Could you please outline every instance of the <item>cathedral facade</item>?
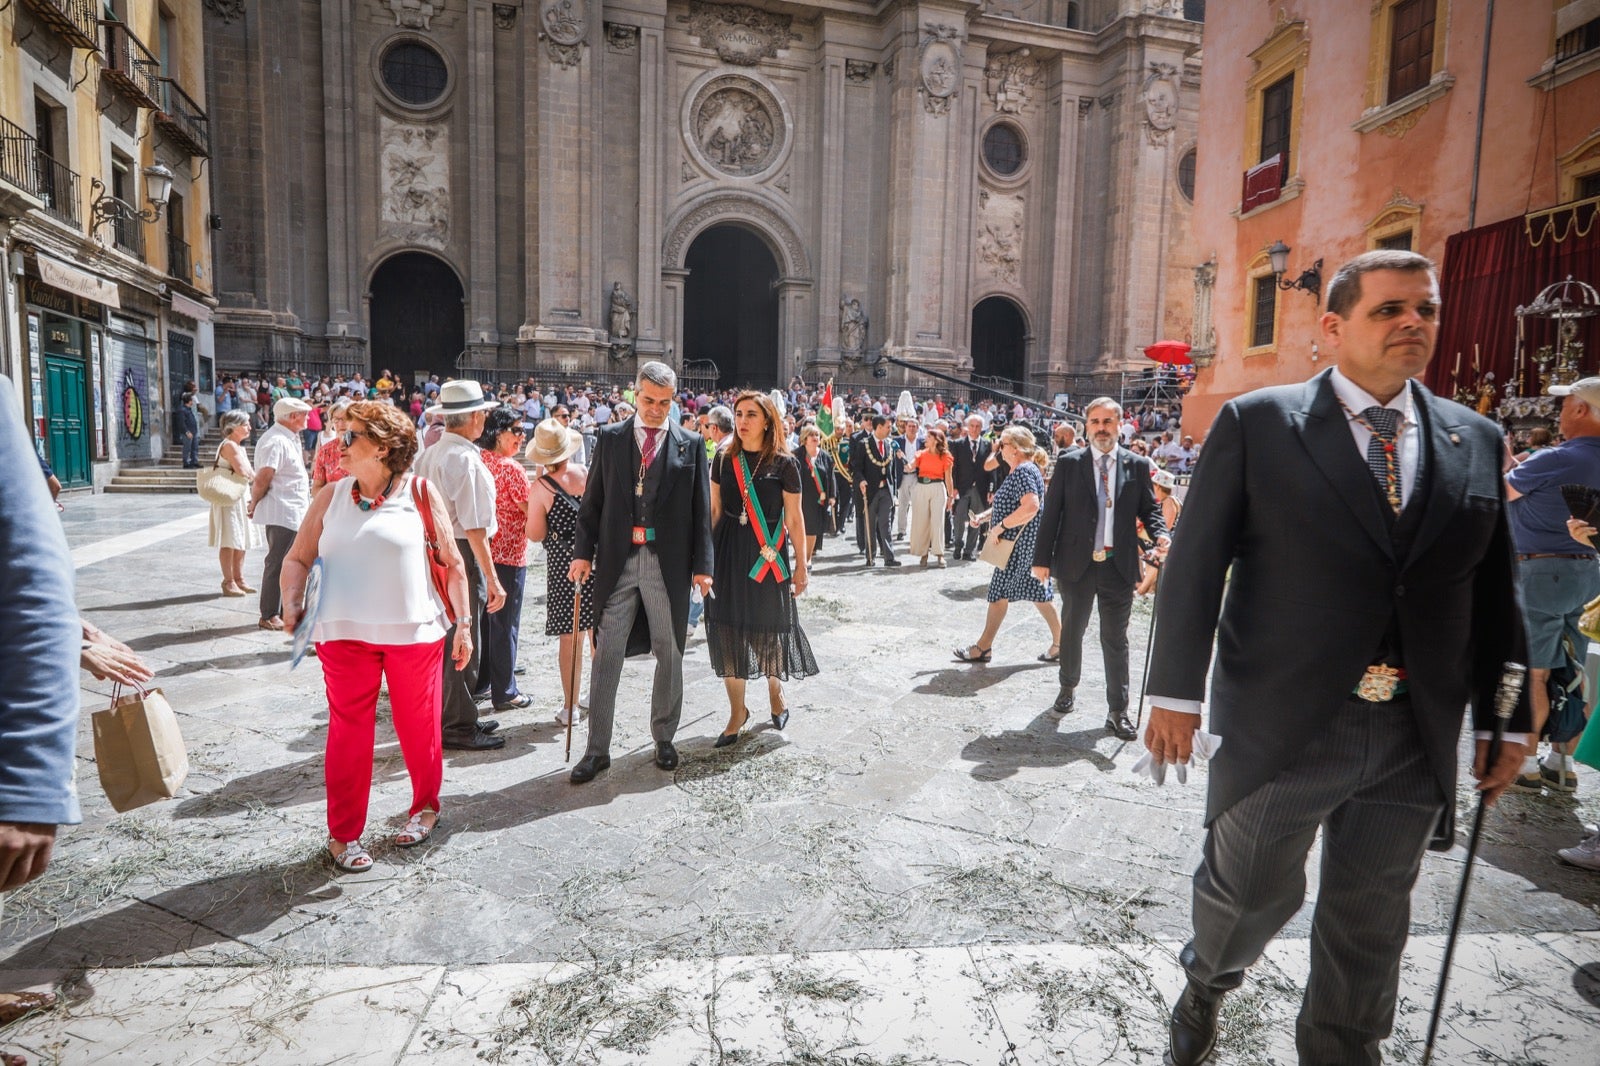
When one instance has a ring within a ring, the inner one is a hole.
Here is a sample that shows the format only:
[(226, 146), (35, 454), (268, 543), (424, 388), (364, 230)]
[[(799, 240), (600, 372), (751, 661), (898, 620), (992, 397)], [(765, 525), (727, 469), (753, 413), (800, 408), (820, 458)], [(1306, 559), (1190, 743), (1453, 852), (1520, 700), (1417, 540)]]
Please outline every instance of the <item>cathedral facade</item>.
[(337, 0), (259, 4), (206, 0), (218, 213), (216, 341), (219, 369), (394, 369), (404, 378), (431, 372), (622, 374), (651, 357), (733, 384), (774, 385), (794, 375), (856, 381), (877, 353), (1050, 395), (1070, 374), (1129, 366), (1144, 345), (1188, 333), (1196, 257), (1189, 244), (1201, 25), (1172, 0), (923, 0), (721, 3), (698, 0)]

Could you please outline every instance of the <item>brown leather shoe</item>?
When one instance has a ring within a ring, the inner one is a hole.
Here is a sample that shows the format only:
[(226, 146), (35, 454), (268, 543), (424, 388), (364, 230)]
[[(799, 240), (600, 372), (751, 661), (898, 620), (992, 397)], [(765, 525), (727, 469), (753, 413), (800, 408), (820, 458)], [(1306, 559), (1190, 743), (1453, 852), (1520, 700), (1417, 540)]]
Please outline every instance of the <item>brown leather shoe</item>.
[(0, 992), (0, 1026), (8, 1025), (37, 1011), (53, 1008), (58, 1000), (54, 993), (46, 992)]

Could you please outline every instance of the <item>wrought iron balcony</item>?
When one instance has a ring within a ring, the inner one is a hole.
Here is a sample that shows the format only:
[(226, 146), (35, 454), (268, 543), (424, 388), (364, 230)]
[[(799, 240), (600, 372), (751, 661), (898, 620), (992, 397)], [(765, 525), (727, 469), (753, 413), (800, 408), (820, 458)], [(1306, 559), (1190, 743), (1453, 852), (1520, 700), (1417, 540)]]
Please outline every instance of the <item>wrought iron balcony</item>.
[(169, 276), (187, 282), (192, 281), (192, 272), (189, 245), (175, 234), (169, 232), (167, 236), (167, 272)]
[(154, 113), (154, 118), (169, 138), (194, 155), (209, 156), (208, 120), (205, 111), (179, 87), (174, 79), (162, 78), (161, 107)]
[(75, 229), (81, 225), (79, 183), (79, 175), (67, 166), (35, 148), (33, 154), (34, 180), (34, 194), (44, 201), (46, 211)]
[(23, 6), (75, 47), (98, 50), (100, 46), (98, 24), (101, 7), (100, 0), (23, 0)]
[(0, 117), (0, 179), (31, 196), (38, 197), (37, 178), (33, 160), (38, 147), (34, 137), (7, 119)]
[(161, 64), (137, 36), (132, 33), (123, 22), (103, 19), (100, 23), (104, 36), (104, 51), (107, 58), (104, 76), (133, 100), (138, 106), (158, 109), (161, 105)]

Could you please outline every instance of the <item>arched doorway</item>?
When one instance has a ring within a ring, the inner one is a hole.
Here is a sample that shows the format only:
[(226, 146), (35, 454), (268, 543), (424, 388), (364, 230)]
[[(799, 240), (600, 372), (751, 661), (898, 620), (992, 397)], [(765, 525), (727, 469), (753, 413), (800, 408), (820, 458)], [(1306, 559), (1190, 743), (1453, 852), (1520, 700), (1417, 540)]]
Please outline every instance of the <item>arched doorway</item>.
[(774, 284), (779, 276), (779, 266), (765, 242), (751, 230), (735, 224), (719, 224), (704, 231), (691, 243), (684, 260), (688, 272), (684, 292), (683, 360), (688, 361), (712, 360), (720, 370), (719, 385), (726, 387), (750, 385), (765, 390), (785, 383), (778, 380), (779, 297)]
[(462, 285), (454, 272), (442, 259), (428, 253), (414, 251), (397, 254), (384, 261), (373, 275), (370, 290), (370, 362), (373, 375), (386, 368), (393, 370), (402, 382), (409, 384), (434, 372), (442, 375), (453, 370), (455, 359), (465, 346), (465, 314)]
[(979, 302), (972, 312), (971, 341), (972, 372), (974, 377), (1002, 378), (1012, 382), (1023, 382), (1026, 371), (1026, 323), (1021, 310), (1015, 302), (1003, 296), (991, 296)]

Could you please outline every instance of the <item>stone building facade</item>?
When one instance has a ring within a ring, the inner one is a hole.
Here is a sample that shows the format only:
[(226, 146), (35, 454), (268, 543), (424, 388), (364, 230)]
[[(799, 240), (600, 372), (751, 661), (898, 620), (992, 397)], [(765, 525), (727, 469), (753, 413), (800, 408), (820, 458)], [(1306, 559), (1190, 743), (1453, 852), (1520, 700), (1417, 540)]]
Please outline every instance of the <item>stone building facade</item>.
[(727, 4), (692, 0), (337, 0), (256, 4), (207, 0), (211, 99), (217, 133), (219, 355), (223, 366), (393, 368), (403, 376), (461, 368), (626, 374), (644, 357), (716, 369), (723, 382), (769, 385), (794, 374), (862, 381), (861, 365), (881, 350), (949, 372), (1016, 381), (1041, 394), (1059, 387), (1067, 374), (1130, 365), (1143, 345), (1186, 330), (1193, 303), (1183, 159), (1194, 149), (1199, 76), (1197, 5), (1167, 0), (1021, 0)]

